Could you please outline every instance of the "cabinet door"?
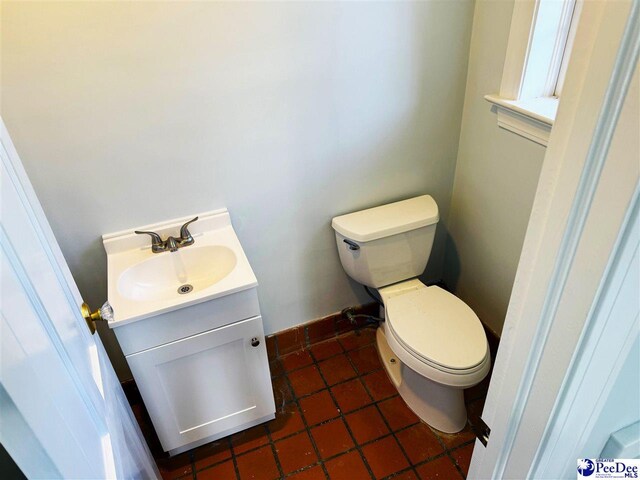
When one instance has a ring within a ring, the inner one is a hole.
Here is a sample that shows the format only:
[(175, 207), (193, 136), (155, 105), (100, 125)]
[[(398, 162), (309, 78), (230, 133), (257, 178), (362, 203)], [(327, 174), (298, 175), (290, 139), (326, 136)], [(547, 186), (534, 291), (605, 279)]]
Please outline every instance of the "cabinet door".
[[(127, 359), (164, 450), (169, 451), (256, 420), (274, 413), (275, 409), (261, 318), (258, 316), (131, 355)], [(254, 347), (251, 340), (255, 336), (261, 341)]]

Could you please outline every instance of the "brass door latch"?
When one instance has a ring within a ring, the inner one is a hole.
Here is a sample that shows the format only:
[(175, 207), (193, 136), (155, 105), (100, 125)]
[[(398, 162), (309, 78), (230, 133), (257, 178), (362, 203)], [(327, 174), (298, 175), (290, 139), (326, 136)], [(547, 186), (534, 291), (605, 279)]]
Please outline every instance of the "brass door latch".
[(113, 315), (114, 313), (113, 309), (109, 303), (105, 302), (100, 309), (91, 312), (91, 309), (87, 303), (83, 303), (81, 306), (81, 311), (82, 315), (85, 320), (90, 331), (92, 335), (95, 334), (96, 328), (95, 321), (112, 321), (114, 317)]

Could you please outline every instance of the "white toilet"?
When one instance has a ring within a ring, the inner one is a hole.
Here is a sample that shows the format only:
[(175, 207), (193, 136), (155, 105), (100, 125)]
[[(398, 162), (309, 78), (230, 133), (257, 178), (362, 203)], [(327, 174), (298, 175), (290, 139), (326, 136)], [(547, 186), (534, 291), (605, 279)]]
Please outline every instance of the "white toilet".
[(439, 217), (437, 205), (431, 196), (425, 195), (406, 200), (336, 217), (332, 220), (341, 262), (348, 275), (361, 284), (378, 289), (384, 305), (383, 313), (385, 320), (377, 332), (377, 347), (388, 374), (406, 403), (423, 421), (443, 432), (454, 433), (464, 429), (467, 419), (463, 390), (479, 383), (489, 373), (490, 357), (487, 339), (480, 320), (463, 301), (437, 286), (426, 286), (416, 278), (424, 271), (430, 254)]

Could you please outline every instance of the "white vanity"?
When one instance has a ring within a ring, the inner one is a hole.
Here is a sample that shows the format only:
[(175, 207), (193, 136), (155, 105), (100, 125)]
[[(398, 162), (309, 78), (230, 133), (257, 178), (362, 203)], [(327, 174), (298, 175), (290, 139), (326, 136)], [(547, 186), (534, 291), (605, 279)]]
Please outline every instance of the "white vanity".
[[(194, 243), (174, 252), (152, 253), (149, 237), (130, 230), (102, 236), (108, 260), (108, 299), (114, 311), (114, 318), (109, 322), (126, 357), (164, 450), (173, 455), (274, 418), (275, 408), (257, 293), (257, 281), (233, 229), (227, 209), (201, 214), (198, 220), (189, 226)], [(175, 234), (190, 217), (140, 228), (154, 231), (164, 238)]]

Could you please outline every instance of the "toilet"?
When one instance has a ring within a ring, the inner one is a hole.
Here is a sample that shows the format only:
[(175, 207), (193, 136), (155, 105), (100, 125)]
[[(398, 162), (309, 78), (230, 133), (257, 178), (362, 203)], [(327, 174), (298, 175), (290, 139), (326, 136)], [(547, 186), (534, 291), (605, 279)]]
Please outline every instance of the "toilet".
[(483, 381), (490, 368), (490, 357), (488, 343), (482, 324), (471, 308), (458, 298), (438, 286), (425, 286), (417, 277), (423, 273), (430, 255), (439, 218), (438, 207), (431, 195), (417, 197), (336, 217), (332, 221), (341, 262), (347, 274), (361, 284), (377, 289), (382, 300), (381, 315), (384, 319), (376, 334), (377, 348), (388, 375), (409, 407), (425, 422), (438, 430), (448, 433), (458, 432), (466, 426), (467, 417), (463, 391)]

